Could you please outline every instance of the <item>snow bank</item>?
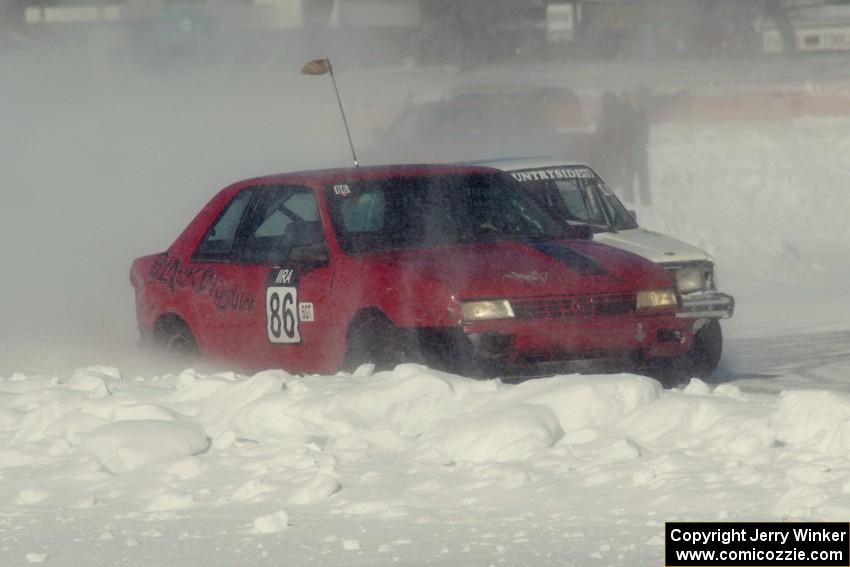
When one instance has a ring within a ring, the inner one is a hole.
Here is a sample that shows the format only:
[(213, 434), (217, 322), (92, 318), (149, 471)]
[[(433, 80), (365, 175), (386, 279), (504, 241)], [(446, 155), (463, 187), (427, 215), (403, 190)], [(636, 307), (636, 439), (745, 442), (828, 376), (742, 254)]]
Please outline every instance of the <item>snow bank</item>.
[[(474, 464), (522, 462), (544, 467), (554, 458), (578, 464), (642, 460), (645, 453), (696, 452), (702, 459), (732, 458), (758, 464), (802, 450), (825, 459), (846, 459), (850, 450), (850, 397), (838, 393), (810, 391), (787, 392), (773, 403), (751, 401), (736, 388), (723, 385), (713, 388), (695, 379), (684, 391), (663, 391), (656, 381), (635, 375), (573, 376), (533, 380), (511, 387), (496, 380), (476, 381), (413, 365), (403, 365), (392, 371), (377, 374), (299, 377), (280, 372), (265, 372), (249, 377), (216, 374), (207, 376), (193, 371), (127, 383), (90, 369), (77, 370), (69, 380), (35, 378), (40, 388), (21, 387), (28, 379), (0, 380), (0, 389), (7, 392), (0, 400), (4, 466), (23, 466), (41, 459), (50, 462), (52, 453), (91, 459), (113, 473), (125, 473), (156, 464), (172, 478), (187, 480), (201, 477), (222, 454), (243, 463), (246, 471), (277, 470), (293, 474), (288, 501), (304, 505), (321, 501), (347, 489), (338, 472), (340, 463), (361, 461), (379, 455), (408, 455), (417, 462)], [(232, 494), (243, 501), (278, 488), (266, 478), (255, 478)]]
[(538, 406), (530, 404), (519, 404), (513, 407), (481, 415), (462, 421), (441, 435), (435, 445), (438, 451), (454, 461), (472, 461), (476, 462), (497, 461), (508, 461), (526, 459), (555, 444), (563, 435), (563, 431), (554, 413), (544, 406)]
[(823, 391), (793, 391), (783, 393), (774, 420), (780, 441), (808, 448), (835, 457), (850, 457), (850, 395), (837, 392)]
[(188, 424), (176, 422), (149, 420), (129, 420), (105, 424), (84, 437), (81, 445), (105, 467), (115, 473), (123, 473), (151, 464), (175, 460), (179, 458), (198, 454), (208, 449), (209, 441), (204, 432)]
[[(657, 541), (657, 519), (722, 519), (846, 518), (850, 508), (850, 396), (826, 391), (789, 391), (780, 396), (753, 396), (729, 384), (714, 386), (695, 380), (681, 390), (663, 390), (654, 380), (630, 374), (557, 376), (508, 386), (497, 380), (476, 381), (414, 365), (403, 365), (388, 373), (363, 368), (353, 375), (295, 376), (273, 370), (246, 377), (231, 373), (205, 374), (194, 370), (127, 381), (116, 371), (85, 367), (67, 378), (17, 375), (0, 381), (0, 497), (7, 509), (48, 522), (77, 513), (93, 519), (116, 516), (139, 524), (134, 533), (148, 533), (148, 522), (157, 522), (159, 537), (182, 542), (165, 524), (180, 521), (219, 526), (204, 538), (262, 538), (263, 544), (295, 536), (301, 546), (286, 548), (304, 561), (330, 546), (375, 559), (390, 552), (417, 564), (434, 550), (407, 546), (404, 534), (423, 526), (448, 549), (473, 540), (480, 554), (486, 549), (504, 558), (510, 549), (536, 549), (535, 540), (517, 527), (542, 521), (556, 557), (569, 556), (573, 528), (611, 513), (610, 526), (627, 517), (638, 541)], [(654, 545), (618, 551), (625, 558), (657, 561)], [(102, 541), (103, 521), (95, 521), (78, 541)], [(466, 530), (470, 518), (481, 518), (470, 525), (487, 525), (487, 532)], [(495, 540), (504, 542), (501, 551), (486, 546)], [(43, 551), (65, 550), (67, 541)]]

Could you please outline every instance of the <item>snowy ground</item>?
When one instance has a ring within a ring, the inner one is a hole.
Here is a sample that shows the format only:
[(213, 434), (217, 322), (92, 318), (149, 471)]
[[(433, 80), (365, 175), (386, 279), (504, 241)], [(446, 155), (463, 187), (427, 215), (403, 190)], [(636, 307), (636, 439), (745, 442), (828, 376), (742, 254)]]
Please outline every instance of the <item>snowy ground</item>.
[(46, 558), (53, 565), (268, 565), (316, 563), (326, 565), (428, 564), (441, 565), (659, 565), (664, 520), (847, 518), (850, 513), (850, 395), (824, 391), (792, 391), (776, 397), (747, 394), (731, 383), (713, 387), (695, 381), (684, 391), (662, 391), (655, 381), (632, 375), (554, 377), (511, 386), (444, 375), (415, 366), (401, 366), (395, 372), (373, 375), (299, 378), (274, 370), (247, 378), (228, 374), (200, 375), (190, 370), (171, 376), (131, 379), (106, 366), (78, 370), (68, 380), (18, 375), (2, 383), (2, 506), (0, 546), (10, 565)]
[[(739, 300), (736, 316), (723, 324), (728, 343), (721, 367), (708, 385), (695, 380), (685, 389), (665, 392), (653, 380), (633, 375), (553, 377), (514, 385), (460, 378), (409, 365), (385, 374), (304, 378), (273, 370), (249, 377), (214, 369), (183, 370), (130, 356), (132, 313), (126, 270), (132, 256), (164, 246), (212, 190), (209, 184), (269, 170), (282, 153), (286, 164), (316, 159), (311, 148), (329, 129), (323, 118), (297, 116), (274, 105), (258, 89), (246, 95), (237, 88), (200, 98), (179, 121), (158, 82), (134, 82), (149, 89), (135, 96), (117, 87), (74, 106), (18, 85), (19, 101), (39, 100), (11, 125), (18, 143), (0, 181), (27, 194), (3, 220), (4, 240), (24, 243), (4, 254), (4, 322), (0, 339), (0, 554), (3, 565), (303, 565), (661, 565), (664, 520), (713, 520), (848, 519), (850, 515), (850, 303), (845, 296), (850, 275), (850, 197), (850, 119), (802, 119), (782, 124), (662, 124), (653, 133), (652, 166), (655, 206), (637, 209), (641, 224), (708, 248), (719, 264), (721, 287)], [(249, 140), (273, 135), (270, 118), (308, 132), (296, 145), (287, 140), (259, 146)], [(51, 158), (52, 167), (39, 166), (36, 148)], [(233, 114), (228, 99), (252, 103)], [(133, 113), (145, 98), (143, 119)], [(295, 93), (315, 95), (302, 84)]]

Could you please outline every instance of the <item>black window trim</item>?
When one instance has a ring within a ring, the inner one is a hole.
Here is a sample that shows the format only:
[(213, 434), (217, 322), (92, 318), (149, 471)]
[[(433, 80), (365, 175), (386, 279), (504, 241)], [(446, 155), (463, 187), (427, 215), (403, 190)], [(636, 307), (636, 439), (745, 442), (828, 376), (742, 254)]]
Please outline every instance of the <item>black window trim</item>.
[[(238, 190), (222, 208), (214, 221), (210, 223), (191, 255), (190, 262), (220, 263), (236, 263), (241, 254), (241, 250), (244, 243), (244, 228), (247, 218), (253, 216), (263, 186), (247, 186)], [(239, 220), (233, 240), (233, 244), (229, 253), (212, 256), (205, 256), (200, 253), (200, 249), (210, 232), (227, 212), (235, 199), (241, 194), (247, 191), (253, 192)]]
[[(234, 241), (231, 263), (243, 265), (261, 266), (268, 265), (262, 262), (253, 261), (245, 255), (248, 238), (248, 229), (251, 225), (254, 217), (257, 213), (259, 206), (265, 195), (274, 190), (303, 190), (313, 195), (318, 211), (318, 221), (322, 223), (323, 237), (327, 247), (327, 240), (324, 236), (324, 223), (322, 222), (321, 205), (318, 193), (314, 188), (306, 184), (294, 184), (290, 185), (276, 184), (257, 186), (258, 191), (253, 197), (253, 201), (246, 210), (250, 209), (250, 214), (242, 216)], [(299, 262), (290, 261), (291, 265)]]

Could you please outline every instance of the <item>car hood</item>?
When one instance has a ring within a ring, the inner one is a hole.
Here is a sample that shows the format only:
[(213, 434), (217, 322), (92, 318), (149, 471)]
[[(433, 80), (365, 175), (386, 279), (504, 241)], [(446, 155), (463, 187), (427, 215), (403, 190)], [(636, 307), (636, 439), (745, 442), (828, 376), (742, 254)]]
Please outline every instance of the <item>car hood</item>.
[(504, 242), (386, 252), (370, 255), (369, 260), (393, 266), (404, 272), (412, 272), (419, 276), (437, 280), (443, 286), (457, 294), (458, 299), (472, 298), (523, 297), (575, 294), (632, 292), (637, 290), (672, 286), (670, 276), (662, 268), (636, 255), (608, 246), (589, 241)]
[(641, 256), (657, 263), (669, 263), (712, 260), (710, 256), (704, 251), (694, 246), (671, 237), (641, 228), (623, 230), (615, 233), (607, 232), (599, 233), (594, 235), (594, 240)]

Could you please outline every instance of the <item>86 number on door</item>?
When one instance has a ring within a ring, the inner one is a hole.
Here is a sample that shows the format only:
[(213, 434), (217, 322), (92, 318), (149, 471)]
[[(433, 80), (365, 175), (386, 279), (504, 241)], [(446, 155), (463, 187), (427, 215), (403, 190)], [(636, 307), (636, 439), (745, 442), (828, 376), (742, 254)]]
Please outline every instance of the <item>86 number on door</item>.
[(273, 343), (289, 344), (300, 343), (301, 339), (298, 327), (298, 305), (297, 288), (293, 287), (274, 286), (266, 288), (266, 311), (268, 340)]

